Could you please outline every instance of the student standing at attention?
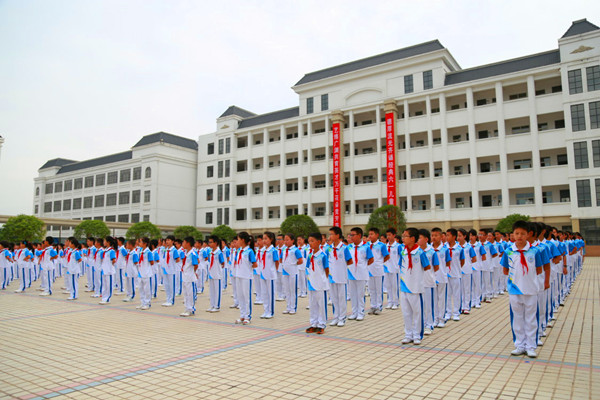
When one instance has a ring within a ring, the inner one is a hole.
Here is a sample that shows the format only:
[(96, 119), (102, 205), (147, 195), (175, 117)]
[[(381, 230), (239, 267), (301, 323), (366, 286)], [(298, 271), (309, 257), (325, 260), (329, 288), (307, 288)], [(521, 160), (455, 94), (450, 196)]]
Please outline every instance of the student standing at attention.
[(374, 227), (369, 229), (369, 245), (374, 258), (374, 262), (368, 265), (369, 275), (369, 281), (368, 285), (370, 296), (370, 303), (371, 307), (369, 314), (379, 315), (382, 311), (383, 295), (383, 281), (384, 273), (383, 264), (388, 261), (390, 257), (386, 245), (379, 241), (380, 232), (377, 228)]
[(237, 299), (239, 304), (240, 314), (240, 318), (234, 323), (246, 325), (250, 323), (252, 315), (252, 280), (253, 270), (257, 268), (256, 256), (254, 252), (254, 242), (252, 237), (246, 232), (240, 232), (237, 237), (239, 249), (237, 257), (237, 277), (236, 281)]
[(297, 310), (298, 284), (298, 277), (299, 269), (303, 267), (304, 259), (296, 244), (295, 236), (292, 234), (286, 234), (284, 237), (284, 241), (285, 249), (283, 253), (283, 260), (281, 260), (281, 265), (283, 281), (283, 288), (285, 295), (287, 305), (286, 310), (283, 311), (284, 314), (295, 314)]
[(330, 324), (332, 326), (337, 326), (341, 327), (345, 325), (347, 309), (347, 267), (353, 263), (351, 254), (347, 247), (341, 240), (343, 236), (341, 228), (335, 226), (329, 229), (329, 237), (331, 244), (327, 249), (329, 269), (330, 295), (332, 301), (333, 311), (333, 318)]
[(328, 278), (329, 274), (328, 257), (321, 249), (322, 235), (318, 232), (309, 234), (309, 239), (310, 253), (306, 265), (308, 284), (308, 288), (310, 292), (309, 300), (310, 308), (310, 325), (306, 330), (307, 333), (314, 333), (321, 334), (325, 331), (327, 316), (327, 296), (326, 292), (330, 287)]
[(210, 308), (205, 311), (213, 313), (221, 311), (220, 310), (222, 287), (222, 280), (224, 277), (225, 256), (219, 246), (220, 242), (219, 237), (212, 235), (207, 238), (207, 243), (210, 250), (209, 254), (208, 271)]
[(273, 232), (266, 231), (268, 232), (264, 232), (263, 238), (264, 248), (262, 254), (262, 268), (260, 271), (261, 282), (263, 291), (261, 296), (264, 307), (264, 312), (260, 318), (267, 319), (273, 318), (274, 314), (275, 294), (275, 282), (278, 278), (279, 256), (279, 250), (274, 246), (275, 240), (275, 236)]
[(198, 257), (194, 249), (195, 241), (193, 237), (186, 237), (182, 244), (183, 249), (185, 253), (182, 269), (183, 269), (182, 280), (182, 288), (184, 300), (185, 311), (179, 315), (183, 317), (188, 317), (195, 314), (196, 287), (197, 277), (196, 273), (198, 268), (199, 262)]

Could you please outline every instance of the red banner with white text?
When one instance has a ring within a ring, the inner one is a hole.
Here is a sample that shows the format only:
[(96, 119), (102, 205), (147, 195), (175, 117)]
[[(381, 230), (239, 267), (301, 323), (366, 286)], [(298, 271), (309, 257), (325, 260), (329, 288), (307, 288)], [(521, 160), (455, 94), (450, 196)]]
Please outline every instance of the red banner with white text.
[(335, 123), (332, 125), (333, 141), (333, 226), (341, 227), (341, 175), (340, 160), (341, 146), (340, 123)]
[(396, 177), (395, 144), (394, 113), (389, 112), (385, 114), (386, 137), (386, 166), (387, 188), (387, 204), (397, 206)]

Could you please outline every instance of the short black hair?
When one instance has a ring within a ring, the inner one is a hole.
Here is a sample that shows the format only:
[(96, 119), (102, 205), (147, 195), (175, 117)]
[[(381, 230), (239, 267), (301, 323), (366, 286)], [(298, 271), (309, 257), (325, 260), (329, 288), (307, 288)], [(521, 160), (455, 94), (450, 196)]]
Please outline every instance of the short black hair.
[(380, 232), (378, 228), (376, 227), (371, 227), (370, 229), (369, 227), (369, 232), (373, 232), (377, 234), (378, 236), (380, 233)]
[(164, 239), (166, 240), (170, 240), (175, 241), (175, 236), (173, 235), (169, 235)]
[(310, 233), (308, 237), (311, 238), (311, 237), (320, 242), (322, 238), (322, 234), (319, 232), (312, 232), (314, 233)]
[(529, 232), (531, 231), (530, 224), (527, 222), (522, 220), (518, 220), (513, 224), (512, 229), (513, 233), (516, 229), (523, 229)]
[(431, 239), (430, 235), (430, 232), (426, 229), (419, 229), (418, 232), (420, 236), (424, 236), (427, 240), (429, 243)]
[(184, 241), (190, 244), (190, 246), (194, 246), (195, 242), (195, 239), (193, 237), (189, 236), (187, 237), (182, 241)]
[(447, 230), (446, 233), (448, 233), (455, 237), (456, 237), (458, 232), (455, 228), (451, 228)]
[(343, 234), (343, 233), (340, 227), (336, 226), (334, 226), (330, 228), (329, 231), (341, 237)]
[(432, 228), (431, 232), (440, 232), (440, 233), (442, 232), (441, 228), (437, 227), (433, 227), (435, 228)]
[(353, 232), (357, 234), (362, 237), (363, 236), (363, 232), (362, 228), (358, 227), (353, 227), (351, 230), (351, 232)]
[(410, 228), (406, 228), (404, 232), (408, 234), (409, 237), (413, 237), (417, 242), (419, 235), (419, 231), (417, 228), (409, 227)]
[(392, 227), (391, 227), (387, 229), (386, 232), (387, 233), (391, 233), (395, 236), (397, 233), (396, 229)]

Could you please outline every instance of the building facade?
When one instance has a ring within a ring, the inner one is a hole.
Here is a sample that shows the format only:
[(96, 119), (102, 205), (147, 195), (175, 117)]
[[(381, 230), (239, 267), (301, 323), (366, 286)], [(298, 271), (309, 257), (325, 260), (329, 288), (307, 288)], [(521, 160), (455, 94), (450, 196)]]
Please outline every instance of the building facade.
[[(131, 150), (94, 159), (78, 161), (57, 158), (46, 162), (39, 170), (39, 175), (34, 181), (34, 215), (42, 217), (82, 220), (94, 219), (109, 222), (133, 223), (141, 221), (150, 221), (159, 225), (194, 225), (196, 200), (197, 141), (165, 133), (160, 132), (145, 136), (134, 145)], [(53, 228), (49, 233), (57, 234)]]
[(306, 74), (294, 87), (300, 106), (258, 115), (232, 105), (217, 120), (217, 131), (199, 137), (196, 226), (208, 228), (225, 223), (237, 230), (277, 229), (288, 215), (309, 214), (319, 226), (332, 226), (335, 207), (332, 124), (340, 122), (341, 138), (340, 208), (344, 227), (365, 225), (372, 210), (388, 203), (386, 131), (385, 114), (394, 114), (395, 162), (397, 204), (405, 211), (408, 222), (420, 226), (472, 226), (491, 227), (507, 214), (522, 213), (562, 228), (598, 230), (600, 209), (600, 28), (585, 20), (575, 21), (558, 43), (558, 49), (464, 70), (438, 40)]

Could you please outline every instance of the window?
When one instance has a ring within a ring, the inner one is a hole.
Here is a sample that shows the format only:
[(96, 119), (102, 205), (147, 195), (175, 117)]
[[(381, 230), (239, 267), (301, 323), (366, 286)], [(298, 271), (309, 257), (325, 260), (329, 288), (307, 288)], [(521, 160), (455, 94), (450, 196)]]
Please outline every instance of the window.
[(145, 172), (145, 179), (147, 179), (151, 178), (151, 169), (150, 167), (146, 167)]
[(77, 198), (73, 199), (73, 210), (77, 210), (81, 209), (82, 205), (82, 199), (80, 198)]
[(247, 194), (247, 185), (245, 184), (241, 185), (237, 185), (236, 188), (236, 196), (246, 196)]
[(236, 221), (242, 221), (246, 220), (246, 209), (236, 209)]
[(140, 203), (141, 199), (141, 191), (139, 190), (136, 190), (132, 191), (132, 204), (135, 204)]
[(221, 155), (224, 153), (224, 139), (219, 139), (218, 144), (218, 154)]
[(150, 216), (148, 215), (143, 215), (143, 221), (145, 222), (149, 222), (150, 220)]
[(514, 169), (525, 169), (530, 168), (532, 167), (531, 160), (532, 159), (526, 159), (522, 160), (514, 160)]
[(286, 191), (298, 191), (298, 182), (293, 182), (291, 183), (286, 183)]
[(85, 177), (84, 183), (84, 187), (87, 188), (93, 187), (94, 183), (94, 177), (92, 176), (87, 176), (89, 177)]
[(141, 178), (141, 167), (137, 167), (133, 168), (133, 180), (140, 180)]
[(116, 193), (106, 194), (106, 206), (115, 206), (117, 203), (117, 195)]
[(571, 109), (572, 129), (573, 132), (586, 130), (584, 104), (577, 104), (575, 105), (571, 105)]
[(93, 202), (93, 198), (92, 196), (88, 196), (83, 198), (83, 208), (86, 209), (92, 208)]
[(593, 166), (596, 167), (600, 167), (600, 140), (593, 140), (592, 143), (593, 162)]
[[(71, 180), (67, 180), (65, 181), (64, 182), (64, 191), (71, 191), (73, 187), (73, 181)], [(39, 194), (38, 192), (37, 194)], [(38, 189), (39, 191), (39, 188)]]
[(151, 199), (151, 195), (150, 190), (146, 190), (145, 192), (144, 190), (144, 203), (149, 203)]
[(463, 173), (463, 166), (454, 166), (454, 175), (462, 175)]
[(509, 95), (509, 100), (515, 100), (528, 97), (527, 96), (527, 93), (523, 92), (521, 93), (513, 94)]
[(561, 154), (557, 155), (557, 164), (560, 165), (567, 165), (568, 163), (568, 159), (567, 154)]
[(52, 202), (45, 202), (44, 205), (44, 212), (47, 213), (52, 212)]
[(38, 214), (39, 210), (39, 205), (36, 204), (34, 208), (34, 214)]
[(595, 179), (595, 183), (596, 201), (596, 206), (600, 206), (600, 179)]
[(212, 178), (214, 175), (214, 166), (208, 166), (207, 169), (207, 178)]
[(534, 193), (517, 193), (516, 196), (516, 205), (534, 204)]
[(597, 102), (589, 102), (590, 124), (590, 129), (595, 129), (600, 128), (600, 101), (595, 101)]
[(563, 189), (559, 191), (560, 202), (570, 202), (570, 190), (568, 189)]
[(314, 112), (314, 100), (311, 96), (311, 98), (307, 98), (306, 101), (307, 110), (307, 114), (310, 114)]
[(36, 187), (35, 194), (35, 196), (39, 196), (40, 192), (40, 188), (38, 187)]
[(213, 194), (214, 190), (212, 189), (207, 189), (206, 192), (206, 201), (212, 201), (213, 199)]
[[(320, 206), (322, 207), (316, 207), (315, 210), (315, 216), (324, 216), (326, 211), (325, 208), (325, 207)], [(271, 210), (269, 210), (269, 213), (271, 214)], [(271, 215), (269, 217), (270, 218), (272, 218)]]
[(541, 167), (544, 167), (551, 166), (551, 157), (547, 156), (549, 157), (541, 157), (540, 161)]
[(441, 167), (439, 168), (434, 168), (434, 177), (439, 177), (443, 176), (443, 171)]
[(62, 192), (62, 185), (63, 185), (62, 181), (60, 182), (56, 182), (54, 185), (54, 191), (55, 193), (59, 193)]
[(428, 71), (424, 71), (423, 74), (423, 86), (424, 90), (430, 89), (433, 88), (433, 82), (432, 71), (430, 70)]
[(589, 168), (588, 153), (587, 146), (587, 142), (573, 142), (574, 147), (575, 169), (580, 169)]
[(223, 223), (223, 210), (222, 208), (218, 208), (217, 211), (217, 225), (222, 225)]
[(207, 154), (210, 155), (214, 154), (214, 150), (215, 148), (214, 143), (208, 143), (207, 146)]
[(83, 178), (76, 178), (74, 181), (74, 188), (75, 190), (80, 189), (82, 189), (83, 185)]
[(105, 185), (106, 176), (103, 172), (102, 174), (97, 174), (96, 177), (96, 186), (101, 186)]
[(586, 179), (587, 180), (577, 180), (576, 183), (577, 191), (578, 207), (591, 207), (591, 194), (590, 181)]
[(129, 215), (127, 214), (123, 214), (118, 216), (118, 222), (127, 223), (129, 222)]
[(286, 165), (293, 165), (298, 164), (298, 157), (293, 157), (289, 158), (286, 158)]
[(529, 125), (525, 125), (523, 126), (518, 126), (512, 127), (512, 131), (511, 129), (512, 134), (517, 134), (526, 133), (530, 132), (530, 127)]
[(543, 198), (543, 202), (544, 204), (548, 203), (552, 203), (552, 192), (550, 191), (544, 191), (543, 193), (542, 191)]
[(226, 138), (225, 143), (225, 153), (228, 154), (231, 152), (231, 138)]
[(413, 82), (413, 76), (411, 75), (406, 75), (408, 76), (404, 76), (404, 93), (406, 94), (411, 93), (414, 91)]
[(230, 184), (225, 184), (224, 187), (224, 201), (229, 201), (230, 197)]
[(49, 183), (45, 185), (45, 194), (49, 194), (53, 193), (53, 187), (54, 187), (52, 183)]
[(493, 205), (492, 200), (492, 196), (490, 195), (482, 195), (482, 201), (481, 203), (482, 207), (490, 207)]
[(140, 214), (138, 213), (135, 213), (131, 214), (131, 221), (132, 223), (136, 223), (140, 221)]
[(218, 172), (217, 174), (218, 178), (223, 178), (223, 161), (219, 161), (218, 164)]
[(237, 140), (237, 148), (244, 148), (248, 146), (248, 144), (247, 137), (238, 137)]
[(58, 201), (54, 201), (53, 210), (54, 212), (58, 212), (61, 211), (61, 207), (62, 203), (59, 199)]
[(587, 67), (586, 70), (587, 86), (587, 90), (590, 91), (600, 90), (600, 66), (594, 66), (590, 67)]
[(119, 203), (120, 205), (129, 204), (130, 202), (130, 192), (120, 192), (119, 195)]
[(65, 199), (67, 200), (63, 200), (63, 210), (66, 211), (70, 211), (71, 209), (71, 199)]
[(484, 163), (480, 163), (480, 172), (483, 173), (490, 172), (491, 170), (491, 164), (488, 162), (482, 162)]
[(260, 210), (256, 210), (255, 212), (254, 210), (254, 218), (255, 220), (259, 220), (262, 219), (262, 215), (260, 214), (262, 214)]
[(562, 85), (558, 85), (556, 86), (552, 86), (551, 91), (553, 93), (557, 93), (562, 92)]
[(104, 207), (104, 195), (96, 195), (94, 199), (94, 207)]
[(205, 223), (209, 225), (213, 223), (213, 213), (211, 212), (207, 212), (205, 216)]
[(117, 171), (112, 171), (114, 172), (109, 172), (107, 175), (107, 184), (116, 184), (118, 176)]
[(230, 177), (230, 160), (225, 160), (225, 177)]
[(577, 69), (579, 70), (568, 71), (569, 94), (575, 94), (580, 93), (583, 91), (581, 70)]
[(457, 197), (455, 200), (455, 208), (463, 208), (465, 207), (464, 198), (465, 197)]
[(222, 200), (223, 202), (223, 185), (218, 185), (217, 188), (217, 201), (221, 202)]
[(131, 180), (131, 170), (129, 169), (125, 169), (127, 170), (121, 170), (120, 173), (120, 182), (127, 182)]
[(321, 95), (321, 110), (324, 111), (328, 110), (329, 109), (328, 98), (328, 94), (325, 94)]
[(564, 119), (560, 119), (562, 120), (555, 120), (555, 129), (564, 129), (565, 127), (565, 123)]
[(111, 215), (109, 216), (105, 216), (105, 221), (108, 222), (116, 222), (116, 217), (115, 215)]

